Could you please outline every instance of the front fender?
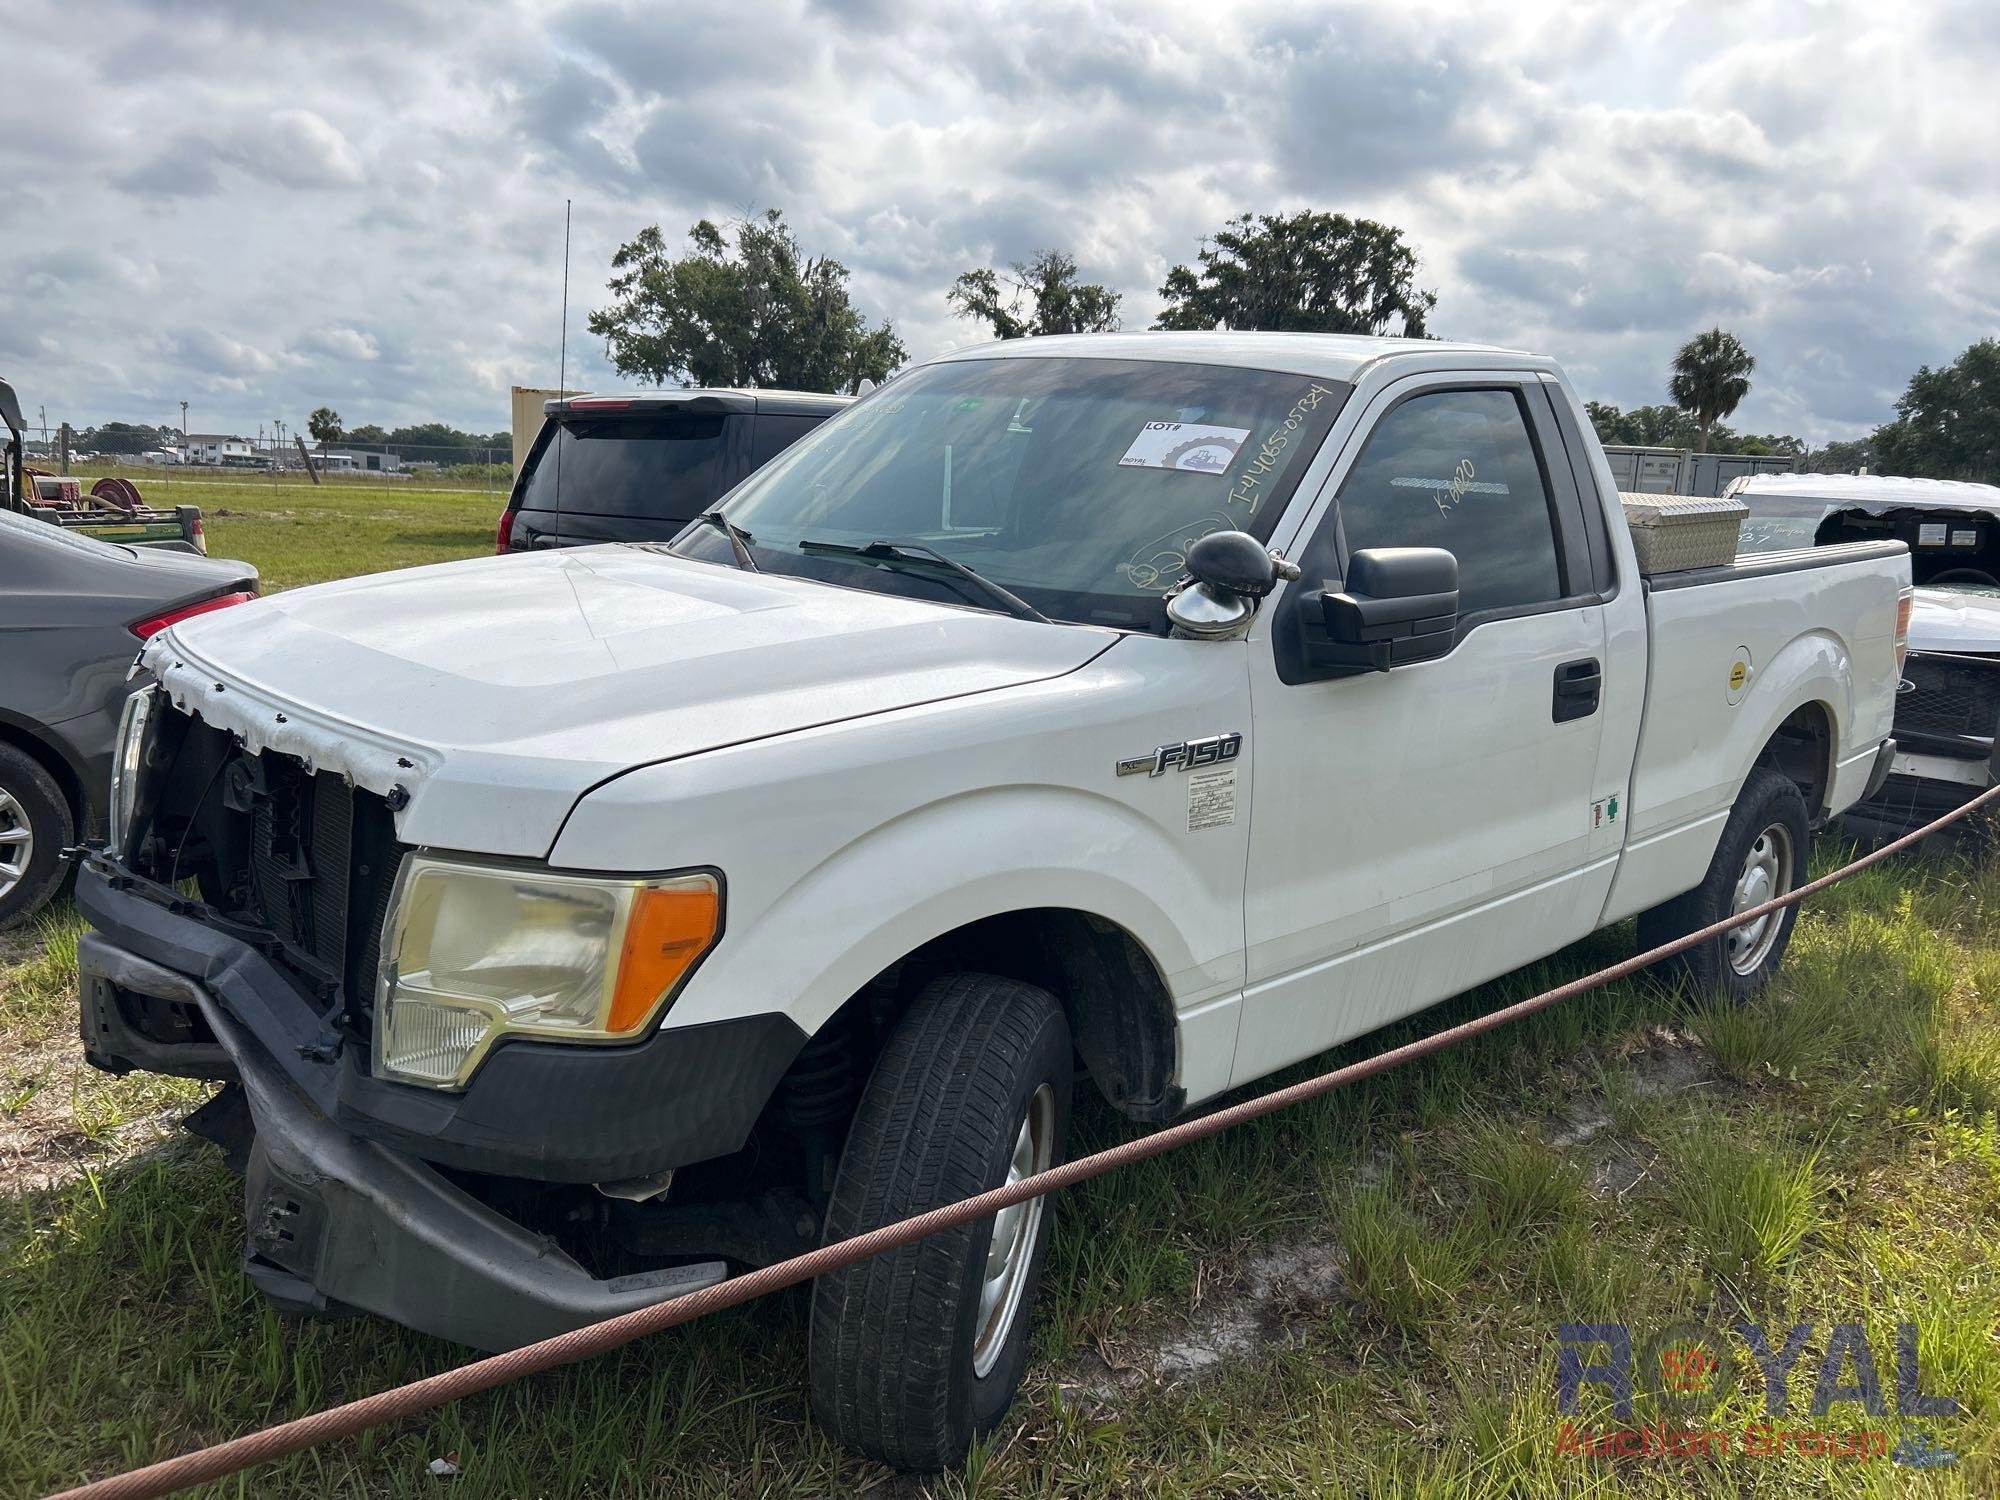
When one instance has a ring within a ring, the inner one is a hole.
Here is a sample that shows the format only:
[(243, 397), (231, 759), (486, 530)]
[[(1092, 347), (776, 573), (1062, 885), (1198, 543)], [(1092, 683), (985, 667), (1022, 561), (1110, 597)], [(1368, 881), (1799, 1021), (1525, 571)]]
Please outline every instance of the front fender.
[[(964, 793), (918, 807), (841, 845), (745, 913), (736, 898), (744, 883), (732, 878), (729, 934), (673, 1009), (672, 1025), (697, 1024), (741, 1012), (749, 995), (785, 1011), (810, 1034), (871, 978), (926, 942), (982, 918), (1033, 908), (1065, 908), (1113, 922), (1131, 934), (1152, 958), (1179, 1009), (1241, 987), (1240, 916), (1232, 904), (1220, 922), (1209, 884), (1157, 826), (1111, 797), (1063, 787), (1011, 786)], [(1126, 876), (1143, 871), (1143, 887)]]
[(1237, 803), (1247, 814), (1190, 830), (1187, 777), (1117, 775), (1118, 761), (1148, 747), (1248, 724), (1247, 685), (1240, 651), (1147, 639), (1123, 641), (1087, 670), (1054, 680), (781, 736), (642, 768), (596, 788), (575, 807), (551, 855), (558, 867), (605, 870), (717, 867), (728, 881), (724, 936), (668, 1014), (673, 1026), (759, 1011), (783, 1011), (810, 1033), (874, 976), (928, 941), (974, 921), (1014, 911), (1061, 907), (1118, 924), (1150, 955), (1179, 1014), (1213, 1001), (1217, 1029), (1243, 981), (1242, 901), (1255, 737), (1236, 763)]

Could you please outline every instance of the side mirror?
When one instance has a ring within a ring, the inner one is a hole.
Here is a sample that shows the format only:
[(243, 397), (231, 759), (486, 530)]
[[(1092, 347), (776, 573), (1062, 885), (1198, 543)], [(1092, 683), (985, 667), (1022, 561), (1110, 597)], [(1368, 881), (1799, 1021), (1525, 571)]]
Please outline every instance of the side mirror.
[(1327, 643), (1308, 645), (1313, 664), (1351, 671), (1382, 671), (1448, 654), (1456, 638), (1458, 603), (1458, 563), (1453, 553), (1442, 548), (1365, 548), (1351, 557), (1343, 591), (1325, 590), (1319, 597)]
[(1185, 564), (1191, 582), (1167, 601), (1168, 617), (1177, 635), (1201, 639), (1225, 639), (1245, 629), (1260, 600), (1272, 592), (1279, 580), (1299, 577), (1298, 567), (1276, 556), (1248, 533), (1232, 530), (1211, 533), (1198, 539), (1187, 550)]

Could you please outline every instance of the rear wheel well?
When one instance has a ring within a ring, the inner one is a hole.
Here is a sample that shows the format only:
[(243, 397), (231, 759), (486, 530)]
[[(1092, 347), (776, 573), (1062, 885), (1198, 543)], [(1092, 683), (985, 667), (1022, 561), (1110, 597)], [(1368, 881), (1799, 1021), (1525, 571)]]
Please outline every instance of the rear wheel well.
[(1772, 768), (1795, 783), (1803, 794), (1811, 821), (1815, 826), (1824, 819), (1830, 787), (1834, 743), (1832, 716), (1824, 704), (1816, 701), (1805, 704), (1788, 715), (1759, 753), (1753, 764)]
[(88, 825), (92, 823), (94, 811), (73, 768), (65, 758), (42, 740), (13, 724), (0, 723), (0, 742), (13, 746), (37, 761), (56, 783), (69, 807), (79, 837), (84, 836)]

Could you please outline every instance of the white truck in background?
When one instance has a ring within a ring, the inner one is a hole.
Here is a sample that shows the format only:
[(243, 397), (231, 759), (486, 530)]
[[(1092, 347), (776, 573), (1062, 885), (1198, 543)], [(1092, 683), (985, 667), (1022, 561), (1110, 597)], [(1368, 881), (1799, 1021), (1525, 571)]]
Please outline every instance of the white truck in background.
[[(297, 590), (172, 628), (150, 643), (119, 751), (112, 835), (79, 876), (83, 1033), (93, 1062), (229, 1080), (193, 1122), (245, 1166), (248, 1275), (285, 1308), (359, 1307), (471, 1345), (500, 1349), (645, 1304), (1037, 1171), (1061, 1159), (1074, 1070), (1133, 1121), (1159, 1121), (1634, 916), (1648, 944), (1739, 912), (1798, 883), (1812, 830), (1885, 774), (1910, 566), (1899, 542), (1814, 549), (1642, 579), (1603, 454), (1558, 366), (1542, 356), (1443, 342), (1219, 332), (1036, 338), (958, 352), (911, 369), (806, 435), (668, 545), (621, 545), (472, 561)], [(908, 1469), (951, 1465), (1002, 1418), (1022, 1373), (1051, 1210), (1040, 1201), (822, 1278), (813, 1291), (810, 1391), (820, 1423), (856, 1449)], [(1791, 910), (1692, 949), (1682, 967), (1702, 986), (1748, 996), (1782, 959)]]
[(2000, 778), (2000, 487), (1982, 483), (1860, 474), (1787, 474), (1750, 476), (1732, 484), (1727, 494), (1749, 507), (1741, 545), (1746, 559), (1766, 552), (1867, 541), (1898, 540), (1910, 549), (1914, 590), (1908, 644), (1893, 726), (1898, 748), (1883, 788), (1844, 814), (1843, 827), (1866, 838), (1892, 837), (1944, 814), (1983, 792)]

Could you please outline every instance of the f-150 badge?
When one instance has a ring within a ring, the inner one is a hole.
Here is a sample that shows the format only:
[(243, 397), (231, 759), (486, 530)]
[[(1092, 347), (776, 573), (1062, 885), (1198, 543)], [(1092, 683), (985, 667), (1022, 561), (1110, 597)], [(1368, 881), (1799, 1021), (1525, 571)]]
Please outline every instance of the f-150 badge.
[(1240, 753), (1242, 737), (1239, 731), (1159, 746), (1151, 755), (1119, 760), (1115, 767), (1120, 777), (1144, 773), (1151, 777), (1159, 777), (1170, 769), (1186, 771), (1233, 761)]

